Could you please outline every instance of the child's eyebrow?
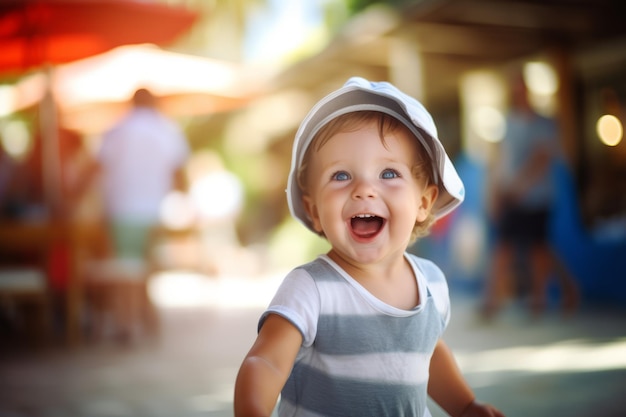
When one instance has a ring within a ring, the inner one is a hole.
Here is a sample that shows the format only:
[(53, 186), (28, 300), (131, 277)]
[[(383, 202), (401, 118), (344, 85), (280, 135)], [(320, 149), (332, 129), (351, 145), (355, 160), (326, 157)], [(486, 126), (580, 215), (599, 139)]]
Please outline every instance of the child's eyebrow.
[(343, 160), (337, 159), (333, 159), (335, 160), (325, 161), (319, 161), (319, 166), (323, 169), (321, 170), (326, 170), (337, 166), (342, 165), (345, 163)]

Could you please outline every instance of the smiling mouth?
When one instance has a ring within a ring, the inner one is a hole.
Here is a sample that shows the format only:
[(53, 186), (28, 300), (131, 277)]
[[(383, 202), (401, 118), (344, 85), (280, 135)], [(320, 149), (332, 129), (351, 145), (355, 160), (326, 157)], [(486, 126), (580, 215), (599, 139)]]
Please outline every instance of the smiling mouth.
[(379, 233), (382, 228), (384, 224), (384, 219), (378, 216), (370, 214), (361, 214), (352, 217), (350, 223), (351, 223), (352, 233), (356, 236), (360, 238), (371, 238), (375, 236)]

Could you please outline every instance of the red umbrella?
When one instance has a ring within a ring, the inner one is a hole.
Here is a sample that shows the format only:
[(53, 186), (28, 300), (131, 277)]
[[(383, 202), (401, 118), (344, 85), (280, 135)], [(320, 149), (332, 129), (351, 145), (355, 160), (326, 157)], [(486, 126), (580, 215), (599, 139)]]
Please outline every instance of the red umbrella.
[[(0, 74), (14, 76), (38, 68), (48, 68), (52, 65), (68, 62), (98, 54), (124, 44), (146, 43), (165, 44), (173, 41), (191, 27), (198, 17), (196, 13), (184, 8), (146, 1), (120, 0), (1, 0), (0, 7)], [(43, 144), (44, 181), (47, 200), (54, 214), (61, 208), (62, 200), (59, 189), (58, 127), (54, 101), (50, 92), (41, 102), (41, 129)]]
[(191, 27), (197, 18), (197, 13), (184, 8), (146, 1), (118, 0), (1, 0), (0, 8), (0, 71), (4, 73), (14, 73), (18, 74), (43, 65), (64, 63), (98, 54), (118, 46), (127, 44), (146, 43), (162, 44), (171, 42)]

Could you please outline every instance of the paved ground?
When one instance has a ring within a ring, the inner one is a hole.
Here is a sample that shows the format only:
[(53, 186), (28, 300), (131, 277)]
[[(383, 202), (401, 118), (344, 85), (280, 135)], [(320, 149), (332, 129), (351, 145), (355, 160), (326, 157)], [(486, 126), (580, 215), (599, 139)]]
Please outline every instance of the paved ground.
[[(238, 366), (254, 337), (257, 317), (277, 284), (277, 279), (231, 280), (209, 280), (192, 276), (175, 278), (163, 276), (153, 291), (161, 306), (163, 333), (159, 342), (123, 348), (112, 344), (88, 345), (72, 351), (60, 348), (38, 351), (4, 352), (0, 360), (0, 417), (34, 416), (49, 417), (161, 417), (232, 416), (232, 389)], [(519, 307), (512, 306), (493, 323), (486, 325), (475, 318), (475, 301), (469, 295), (453, 293), (453, 319), (446, 337), (469, 381), (481, 399), (494, 403), (510, 417), (596, 416), (610, 417), (625, 416), (626, 406), (626, 309), (614, 310), (585, 307), (574, 317), (566, 320), (553, 313), (538, 321), (530, 322)], [(180, 306), (185, 300), (184, 290), (176, 294), (171, 286), (175, 282), (180, 287), (187, 287), (187, 307)], [(435, 417), (444, 416), (434, 406)]]

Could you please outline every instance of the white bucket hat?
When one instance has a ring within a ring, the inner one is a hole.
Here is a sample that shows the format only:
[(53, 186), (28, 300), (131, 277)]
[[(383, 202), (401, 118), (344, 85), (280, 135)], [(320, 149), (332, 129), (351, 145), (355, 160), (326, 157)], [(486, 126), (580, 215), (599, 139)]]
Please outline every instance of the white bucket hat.
[(318, 102), (311, 110), (300, 125), (295, 137), (292, 154), (292, 159), (287, 188), (287, 199), (291, 214), (308, 228), (314, 231), (311, 221), (302, 203), (302, 192), (297, 183), (297, 173), (305, 153), (315, 136), (324, 125), (341, 115), (358, 111), (378, 111), (396, 118), (409, 128), (425, 149), (431, 160), (435, 181), (439, 188), (439, 195), (433, 207), (434, 218), (441, 218), (455, 209), (464, 199), (464, 186), (438, 137), (437, 130), (432, 117), (420, 102), (402, 92), (388, 82), (371, 82), (359, 77), (352, 77), (339, 89), (331, 93)]

